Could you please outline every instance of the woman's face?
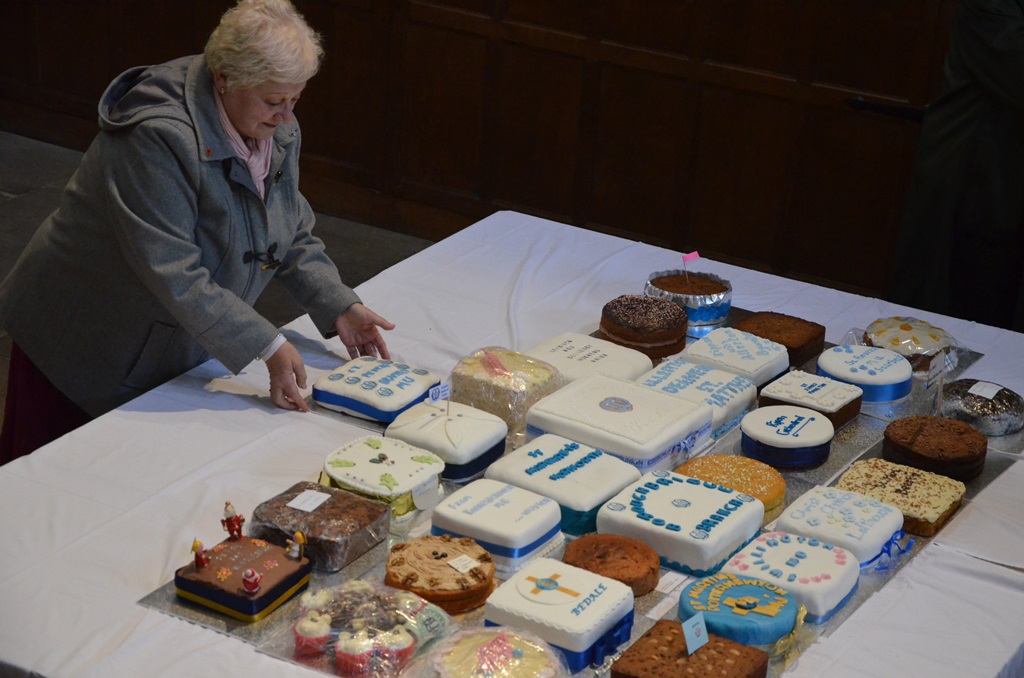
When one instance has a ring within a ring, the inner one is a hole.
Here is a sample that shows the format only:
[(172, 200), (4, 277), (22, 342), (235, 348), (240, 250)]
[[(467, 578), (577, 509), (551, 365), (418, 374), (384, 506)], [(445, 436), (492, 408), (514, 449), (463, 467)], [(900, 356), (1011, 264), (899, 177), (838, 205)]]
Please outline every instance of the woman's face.
[(215, 76), (215, 84), (221, 92), (221, 98), (226, 112), (231, 122), (243, 138), (261, 140), (271, 138), (278, 124), (291, 122), (292, 112), (304, 88), (306, 83), (290, 84), (268, 81), (247, 89), (232, 89), (223, 76)]

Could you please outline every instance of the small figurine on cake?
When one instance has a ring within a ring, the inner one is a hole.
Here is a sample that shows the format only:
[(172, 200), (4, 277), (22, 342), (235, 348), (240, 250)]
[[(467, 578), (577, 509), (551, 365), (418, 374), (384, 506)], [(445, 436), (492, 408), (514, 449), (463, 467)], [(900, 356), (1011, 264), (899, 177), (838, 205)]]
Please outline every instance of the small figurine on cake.
[(209, 556), (201, 541), (194, 539), (191, 550), (192, 553), (194, 553), (195, 565), (196, 570), (199, 570), (208, 565), (210, 561)]
[(297, 530), (294, 534), (292, 539), (286, 539), (287, 549), (286, 556), (291, 559), (298, 560), (302, 558), (306, 541), (303, 531)]
[(244, 571), (242, 578), (243, 589), (250, 594), (255, 594), (259, 592), (261, 582), (264, 575), (251, 568), (249, 568)]
[(230, 540), (236, 541), (242, 537), (242, 526), (245, 520), (243, 515), (237, 514), (233, 506), (230, 501), (225, 501), (224, 517), (221, 521), (224, 531), (228, 532)]

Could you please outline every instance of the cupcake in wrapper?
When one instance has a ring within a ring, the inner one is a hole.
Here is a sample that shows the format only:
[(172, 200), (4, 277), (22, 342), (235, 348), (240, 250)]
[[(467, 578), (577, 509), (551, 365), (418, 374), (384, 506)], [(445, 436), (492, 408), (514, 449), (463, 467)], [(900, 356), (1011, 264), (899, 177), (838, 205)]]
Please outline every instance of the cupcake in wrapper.
[(712, 273), (692, 272), (678, 269), (654, 272), (649, 276), (644, 289), (644, 295), (671, 300), (685, 309), (690, 327), (698, 327), (719, 325), (727, 319), (731, 307), (732, 287), (730, 282)]
[(311, 611), (296, 623), (294, 628), (295, 644), (295, 657), (316, 657), (324, 654), (331, 635), (331, 619), (329, 615)]

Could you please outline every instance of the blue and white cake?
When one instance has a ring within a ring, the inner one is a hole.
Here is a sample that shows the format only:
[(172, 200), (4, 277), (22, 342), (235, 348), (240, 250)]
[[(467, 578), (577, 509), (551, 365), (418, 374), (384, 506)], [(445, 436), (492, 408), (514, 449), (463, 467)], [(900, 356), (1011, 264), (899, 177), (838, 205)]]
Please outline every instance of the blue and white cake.
[(712, 413), (709, 405), (694, 403), (646, 388), (632, 382), (596, 374), (576, 381), (543, 398), (527, 411), (527, 440), (545, 434), (556, 434), (595, 448), (630, 463), (643, 473), (650, 470), (673, 468), (711, 444)]
[(403, 411), (424, 399), (430, 389), (439, 383), (438, 377), (425, 369), (414, 368), (404, 364), (369, 356), (362, 356), (352, 360), (317, 380), (312, 389), (312, 397), (317, 404), (329, 409), (376, 421), (391, 422)]
[(553, 434), (546, 434), (536, 438), (491, 464), (485, 472), (485, 477), (514, 485), (553, 499), (559, 504), (562, 518), (562, 531), (575, 536), (596, 531), (596, 514), (601, 505), (625, 487), (639, 479), (641, 474), (634, 466), (594, 448)]
[(759, 388), (788, 370), (789, 366), (789, 355), (785, 345), (730, 327), (723, 327), (715, 329), (699, 340), (687, 346), (681, 356), (689, 362), (706, 365), (746, 377), (755, 383)]
[(726, 487), (667, 471), (655, 471), (647, 474), (614, 497), (597, 512), (597, 531), (636, 538), (648, 544), (657, 552), (663, 566), (696, 576), (702, 576), (715, 573), (729, 557), (735, 553), (759, 532), (764, 516), (764, 505), (758, 499)]
[(742, 438), (741, 445), (742, 452), (747, 456), (777, 468), (808, 468), (820, 465), (828, 458), (835, 429), (830, 420), (820, 412), (801, 407), (786, 405), (773, 405), (758, 408), (745, 415), (741, 423)]
[(623, 583), (553, 559), (536, 558), (515, 575), (500, 585), (487, 599), (484, 610), (485, 626), (505, 626), (522, 629), (544, 639), (563, 655), (570, 672), (574, 674), (591, 665), (600, 665), (629, 640), (634, 620), (634, 597), (630, 588)]
[(531, 559), (552, 552), (564, 543), (564, 536), (561, 531), (561, 514), (558, 504), (553, 500), (517, 486), (486, 478), (480, 478), (455, 491), (435, 507), (432, 516), (431, 534), (439, 536), (447, 534), (456, 537), (468, 537), (474, 539), (493, 556), (498, 575), (505, 576), (516, 571)]
[(846, 550), (815, 538), (799, 536), (780, 531), (762, 534), (729, 560), (721, 571), (743, 577), (754, 577), (781, 586), (806, 608), (805, 622), (818, 623), (826, 621), (853, 596), (859, 581), (860, 566), (857, 560)]
[(737, 426), (745, 413), (754, 407), (757, 390), (755, 385), (749, 378), (701, 364), (695, 364), (681, 357), (663, 363), (636, 379), (636, 384), (681, 398), (690, 402), (707, 404), (712, 409), (712, 439), (718, 439)]
[(909, 395), (912, 388), (912, 366), (906, 358), (891, 350), (870, 346), (844, 344), (825, 351), (819, 356), (817, 364), (817, 374), (858, 386), (863, 390), (863, 402), (886, 402), (898, 400)]

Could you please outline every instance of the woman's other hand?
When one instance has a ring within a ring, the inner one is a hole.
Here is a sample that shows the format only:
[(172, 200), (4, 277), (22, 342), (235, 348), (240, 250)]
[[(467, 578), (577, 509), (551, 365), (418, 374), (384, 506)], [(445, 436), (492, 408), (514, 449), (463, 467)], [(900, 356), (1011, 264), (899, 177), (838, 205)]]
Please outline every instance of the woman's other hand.
[(303, 361), (299, 353), (291, 343), (285, 342), (266, 362), (270, 377), (270, 393), (272, 402), (277, 406), (284, 409), (308, 412), (309, 408), (301, 394), (300, 389), (306, 388), (306, 373)]
[(352, 359), (362, 355), (378, 356), (384, 359), (391, 359), (388, 349), (379, 329), (390, 330), (396, 326), (373, 312), (362, 304), (357, 302), (348, 308), (334, 323), (339, 337)]

